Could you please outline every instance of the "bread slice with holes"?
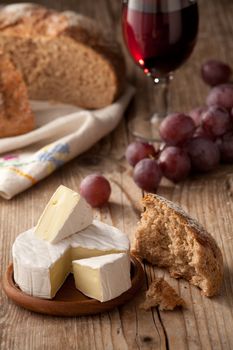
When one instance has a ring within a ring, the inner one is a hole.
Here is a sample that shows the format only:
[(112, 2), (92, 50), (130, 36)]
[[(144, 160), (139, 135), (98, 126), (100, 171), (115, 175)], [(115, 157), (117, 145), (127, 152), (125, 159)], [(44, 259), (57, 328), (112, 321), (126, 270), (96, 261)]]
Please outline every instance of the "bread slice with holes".
[(0, 48), (9, 54), (13, 62), (21, 72), (28, 87), (30, 98), (40, 100), (52, 100), (75, 105), (90, 109), (94, 109), (104, 107), (112, 103), (120, 94), (124, 88), (125, 78), (125, 64), (120, 48), (106, 28), (103, 30), (96, 21), (71, 11), (59, 12), (35, 4), (25, 3), (5, 6), (0, 9)]
[(210, 297), (218, 294), (221, 286), (223, 275), (223, 259), (222, 254), (214, 238), (196, 221), (188, 215), (178, 206), (164, 198), (157, 195), (148, 194), (143, 199), (143, 203), (145, 210), (142, 214), (141, 220), (138, 225), (135, 238), (135, 244), (134, 253), (151, 263), (158, 266), (167, 268), (173, 278), (183, 278), (187, 280), (192, 284), (198, 287), (202, 290), (203, 294)]
[(156, 307), (158, 306), (160, 310), (169, 310), (171, 311), (178, 307), (186, 306), (184, 301), (168, 283), (162, 278), (155, 277), (155, 278), (151, 283), (147, 292), (146, 293), (146, 297), (144, 301), (140, 306), (143, 309), (147, 311), (151, 309), (152, 307)]
[(14, 66), (7, 56), (1, 53), (0, 54), (0, 137), (8, 137), (23, 134), (32, 130), (35, 126), (35, 119), (33, 114), (29, 103), (27, 89), (20, 73)]

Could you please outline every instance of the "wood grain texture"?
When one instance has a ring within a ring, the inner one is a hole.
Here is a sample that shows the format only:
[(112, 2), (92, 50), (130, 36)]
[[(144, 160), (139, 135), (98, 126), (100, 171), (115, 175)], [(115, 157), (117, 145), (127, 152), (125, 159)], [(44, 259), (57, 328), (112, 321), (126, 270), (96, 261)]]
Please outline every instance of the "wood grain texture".
[[(159, 312), (156, 308), (151, 312), (142, 311), (139, 306), (143, 298), (143, 291), (127, 304), (110, 312), (101, 315), (76, 318), (60, 318), (38, 315), (19, 308), (9, 301), (0, 287), (0, 350), (68, 349), (90, 350), (115, 349), (173, 349), (178, 350), (217, 349), (228, 350), (233, 349), (233, 236), (232, 228), (233, 170), (232, 166), (223, 166), (210, 175), (194, 177), (183, 183), (175, 186), (163, 180), (158, 193), (180, 204), (194, 217), (198, 219), (214, 236), (223, 252), (225, 269), (221, 296), (210, 299), (202, 296), (199, 290), (185, 282), (172, 279), (164, 270), (145, 266), (146, 277), (144, 291), (155, 275), (162, 276), (169, 282), (187, 303), (186, 309), (169, 312)], [(89, 151), (71, 162), (44, 181), (9, 202), (0, 199), (0, 263), (2, 276), (11, 258), (11, 246), (17, 234), (35, 224), (49, 197), (61, 183), (74, 189), (78, 189), (80, 181), (84, 176), (94, 171), (100, 171), (110, 179), (113, 191), (109, 205), (95, 212), (96, 217), (125, 231), (133, 239), (135, 226), (139, 218), (139, 201), (142, 194), (133, 182), (130, 169), (124, 159), (124, 149), (131, 139), (127, 127), (128, 119), (134, 116), (144, 116), (154, 110), (154, 90), (152, 84), (132, 62), (125, 50), (130, 80), (138, 88), (135, 98), (118, 128)], [(176, 74), (171, 87), (173, 97), (170, 107), (171, 111), (188, 111), (194, 106), (203, 104), (208, 89), (201, 80), (199, 75), (200, 65), (205, 59), (212, 57), (221, 59), (233, 65), (233, 2), (229, 0), (199, 0), (201, 18), (199, 40), (191, 59)], [(71, 9), (101, 20), (106, 27), (113, 27), (117, 36), (121, 41), (120, 20), (120, 0), (93, 0), (47, 1), (37, 1), (59, 9)]]

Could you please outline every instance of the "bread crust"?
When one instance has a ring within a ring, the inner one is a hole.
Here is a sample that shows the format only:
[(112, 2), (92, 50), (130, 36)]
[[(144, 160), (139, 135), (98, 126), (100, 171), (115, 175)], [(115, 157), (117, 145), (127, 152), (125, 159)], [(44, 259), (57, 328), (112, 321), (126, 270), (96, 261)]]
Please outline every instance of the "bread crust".
[(148, 194), (142, 200), (145, 209), (135, 235), (135, 252), (137, 255), (151, 263), (168, 269), (172, 277), (177, 278), (185, 278), (191, 283), (201, 288), (204, 295), (211, 296), (218, 294), (221, 286), (223, 275), (223, 259), (221, 251), (213, 237), (195, 220), (193, 219), (178, 206), (172, 202), (160, 196)]

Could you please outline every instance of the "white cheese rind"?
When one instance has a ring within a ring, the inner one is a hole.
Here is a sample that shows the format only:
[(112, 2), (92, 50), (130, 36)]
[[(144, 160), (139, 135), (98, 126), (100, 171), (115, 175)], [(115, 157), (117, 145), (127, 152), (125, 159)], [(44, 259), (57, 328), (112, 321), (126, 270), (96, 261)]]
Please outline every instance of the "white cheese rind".
[(129, 250), (130, 246), (128, 237), (121, 231), (115, 227), (109, 225), (97, 220), (93, 220), (93, 224), (92, 224), (85, 229), (79, 232), (79, 234), (70, 237), (72, 244), (74, 248), (79, 246), (88, 248), (89, 249), (99, 249), (105, 251), (114, 249), (121, 250)]
[[(117, 254), (112, 254), (73, 261), (73, 268), (76, 287), (78, 289), (90, 298), (94, 298), (102, 302), (105, 302), (113, 299), (119, 296), (126, 291), (131, 287), (130, 266), (130, 259), (129, 254), (125, 253), (121, 253)], [(90, 274), (90, 270), (96, 271), (95, 276), (91, 281), (88, 274)]]
[(35, 229), (35, 233), (37, 237), (50, 242), (51, 243), (58, 243), (63, 239), (86, 228), (92, 223), (93, 219), (93, 211), (89, 204), (76, 192), (62, 185), (61, 184), (55, 192), (49, 201), (40, 218), (39, 219)]
[[(34, 233), (34, 228), (31, 229), (19, 235), (14, 242), (12, 250), (14, 270), (14, 277), (15, 281), (24, 292), (30, 295), (49, 299), (53, 297), (51, 293), (52, 287), (51, 289), (50, 271), (59, 259), (63, 257), (67, 250), (75, 251), (75, 248), (80, 247), (88, 250), (93, 249), (90, 253), (94, 255), (107, 254), (105, 253), (112, 250), (121, 252), (122, 251), (129, 251), (129, 240), (126, 235), (116, 228), (108, 225), (94, 219), (93, 223), (86, 229), (63, 240), (56, 244), (52, 244), (46, 241), (37, 238)], [(70, 265), (72, 265), (72, 254), (70, 254)], [(80, 257), (75, 256), (75, 260)]]

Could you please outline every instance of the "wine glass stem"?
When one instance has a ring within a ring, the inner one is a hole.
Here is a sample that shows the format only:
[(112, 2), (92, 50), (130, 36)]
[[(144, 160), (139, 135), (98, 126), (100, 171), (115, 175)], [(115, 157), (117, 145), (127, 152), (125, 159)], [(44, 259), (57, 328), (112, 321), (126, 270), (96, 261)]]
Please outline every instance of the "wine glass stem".
[(155, 78), (154, 80), (155, 88), (156, 86), (155, 93), (155, 113), (152, 118), (152, 119), (155, 117), (160, 120), (161, 123), (162, 119), (166, 117), (168, 113), (170, 96), (170, 86), (171, 74), (167, 76), (159, 79)]
[(160, 125), (163, 119), (167, 116), (169, 107), (170, 97), (170, 80), (172, 79), (171, 74), (167, 76), (162, 78), (153, 78), (155, 86), (155, 111), (153, 115), (149, 117), (151, 126), (151, 140), (160, 141), (159, 128)]
[(156, 111), (152, 115), (148, 114), (145, 118), (134, 118), (130, 121), (129, 125), (129, 129), (132, 135), (145, 141), (156, 142), (161, 142), (159, 131), (159, 127), (162, 121), (168, 113), (170, 96), (169, 90), (171, 77), (173, 76), (169, 75), (162, 78), (156, 78), (158, 77), (153, 78), (155, 86), (154, 102), (154, 108), (152, 108)]

